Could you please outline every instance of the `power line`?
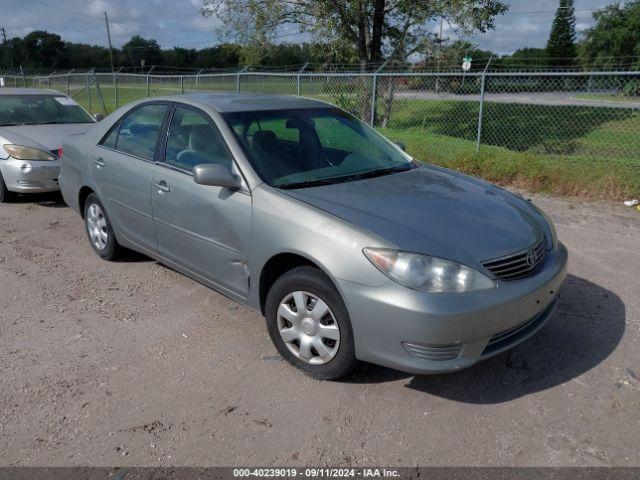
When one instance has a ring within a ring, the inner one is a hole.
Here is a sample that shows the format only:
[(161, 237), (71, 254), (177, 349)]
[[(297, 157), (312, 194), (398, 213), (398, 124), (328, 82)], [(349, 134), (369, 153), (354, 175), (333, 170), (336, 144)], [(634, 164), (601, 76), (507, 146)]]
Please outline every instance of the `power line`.
[[(508, 11), (501, 15), (509, 15), (532, 14), (540, 14), (555, 13), (559, 10), (569, 9), (572, 7), (560, 7), (556, 10), (550, 10), (542, 11), (544, 10), (534, 11)], [(585, 12), (601, 10), (598, 8), (591, 8), (589, 9), (578, 9), (572, 10), (575, 12)]]
[(40, 0), (32, 0), (33, 2), (42, 4), (56, 10), (85, 17), (85, 18), (89, 18), (93, 20), (102, 22), (102, 18), (87, 14), (81, 12), (63, 8), (56, 5), (50, 4), (44, 1)]

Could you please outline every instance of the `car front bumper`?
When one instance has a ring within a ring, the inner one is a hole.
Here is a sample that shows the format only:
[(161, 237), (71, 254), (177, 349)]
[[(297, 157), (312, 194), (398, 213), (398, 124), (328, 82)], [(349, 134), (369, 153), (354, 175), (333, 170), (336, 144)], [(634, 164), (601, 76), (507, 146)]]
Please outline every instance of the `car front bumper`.
[(338, 284), (350, 314), (355, 340), (357, 359), (415, 374), (441, 373), (465, 368), (517, 345), (538, 331), (551, 316), (557, 302), (558, 292), (566, 276), (568, 252), (560, 242), (555, 252), (548, 252), (543, 266), (532, 276), (514, 281), (502, 282), (494, 289), (458, 294), (431, 294), (411, 290), (391, 281), (381, 287), (375, 288), (339, 279)]
[(59, 190), (58, 179), (60, 169), (58, 160), (48, 161), (36, 161), (18, 160), (11, 158), (0, 160), (0, 172), (9, 191), (21, 193), (35, 193), (56, 191)]

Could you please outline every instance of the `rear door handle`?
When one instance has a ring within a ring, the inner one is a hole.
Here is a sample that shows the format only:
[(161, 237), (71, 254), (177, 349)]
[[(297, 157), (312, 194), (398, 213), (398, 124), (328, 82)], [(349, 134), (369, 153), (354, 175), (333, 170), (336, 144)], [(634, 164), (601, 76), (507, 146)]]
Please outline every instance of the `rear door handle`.
[(159, 182), (154, 185), (157, 190), (159, 194), (169, 193), (171, 189), (170, 188), (166, 183), (164, 180)]
[(104, 161), (102, 157), (99, 157), (95, 159), (95, 163), (97, 167), (97, 168), (101, 168), (105, 167), (105, 165)]

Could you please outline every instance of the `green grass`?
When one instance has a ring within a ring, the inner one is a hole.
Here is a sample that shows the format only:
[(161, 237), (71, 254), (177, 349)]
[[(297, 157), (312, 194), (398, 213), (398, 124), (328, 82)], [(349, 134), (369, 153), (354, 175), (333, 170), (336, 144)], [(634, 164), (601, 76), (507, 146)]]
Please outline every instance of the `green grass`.
[(583, 94), (578, 94), (573, 97), (577, 99), (590, 100), (594, 100), (627, 103), (640, 104), (640, 97), (636, 96), (631, 96), (624, 94), (592, 94), (587, 93)]
[[(377, 128), (391, 140), (405, 142), (409, 153), (418, 159), (463, 171), (500, 184), (511, 184), (530, 189), (616, 200), (640, 195), (640, 109), (584, 106), (559, 106), (485, 102), (482, 133), (482, 145), (478, 154), (475, 149), (479, 103), (472, 101), (440, 100), (420, 100), (396, 98), (385, 126)], [(357, 114), (369, 110), (358, 95), (351, 94), (342, 86), (319, 82), (304, 87), (301, 94), (329, 101)], [(256, 80), (242, 84), (242, 89), (272, 93), (291, 94), (296, 92), (295, 79), (272, 82)], [(118, 84), (117, 107), (147, 96), (146, 83), (136, 85)], [(225, 82), (192, 84), (184, 82), (185, 91), (213, 90), (226, 91), (235, 90), (235, 77), (229, 77)], [(84, 91), (74, 98), (93, 113), (101, 110), (94, 87), (90, 92)], [(150, 84), (149, 96), (181, 93), (179, 80), (170, 84)], [(107, 111), (116, 109), (116, 96), (112, 85), (100, 85)], [(381, 126), (385, 116), (384, 99), (379, 99), (377, 106), (377, 124)]]
[[(614, 200), (640, 195), (640, 110), (601, 107), (530, 105), (485, 102), (481, 147), (479, 153), (474, 152), (477, 132), (478, 104), (474, 102), (440, 100), (396, 100), (386, 128), (378, 129), (391, 140), (405, 142), (409, 153), (419, 159), (463, 171), (499, 184), (517, 185), (534, 191), (540, 190), (562, 194), (581, 195)], [(380, 122), (385, 110), (381, 106), (378, 110)]]

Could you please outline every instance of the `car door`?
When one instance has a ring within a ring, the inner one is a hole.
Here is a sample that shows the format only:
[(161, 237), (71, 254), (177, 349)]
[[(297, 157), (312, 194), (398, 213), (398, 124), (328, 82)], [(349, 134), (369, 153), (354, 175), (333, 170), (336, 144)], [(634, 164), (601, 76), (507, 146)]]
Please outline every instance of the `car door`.
[(247, 256), (249, 247), (251, 214), (251, 197), (247, 189), (233, 191), (225, 188), (199, 185), (194, 182), (192, 170), (195, 165), (209, 163), (218, 163), (240, 174), (221, 134), (209, 116), (203, 111), (184, 105), (176, 105), (170, 120), (161, 162), (156, 165), (153, 178), (152, 197), (155, 227), (160, 255), (232, 296), (246, 298), (248, 291), (248, 275)]
[(155, 252), (157, 247), (155, 229), (153, 222), (151, 196), (151, 188), (159, 135), (169, 110), (169, 102), (144, 104), (128, 112), (107, 134), (94, 150), (92, 171), (108, 215), (124, 238), (139, 247)]

